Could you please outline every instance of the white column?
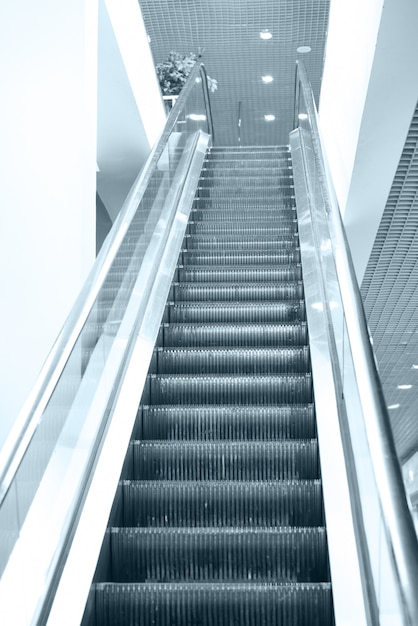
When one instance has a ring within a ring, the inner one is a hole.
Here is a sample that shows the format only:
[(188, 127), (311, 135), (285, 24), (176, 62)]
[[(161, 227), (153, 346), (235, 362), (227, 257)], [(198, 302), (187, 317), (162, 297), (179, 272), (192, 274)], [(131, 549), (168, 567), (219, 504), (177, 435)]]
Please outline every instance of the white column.
[(128, 193), (151, 149), (163, 130), (166, 119), (165, 111), (143, 20), (138, 0), (101, 0), (99, 11), (98, 108), (98, 132), (97, 157), (100, 170), (97, 179), (97, 187), (99, 195), (112, 221), (119, 212)]
[(340, 0), (331, 3), (329, 29), (319, 111), (325, 144), (340, 206), (343, 215), (358, 280), (361, 283), (404, 145), (418, 97), (418, 82), (415, 77), (418, 60), (418, 39), (416, 35), (418, 20), (418, 3), (411, 0)]
[(1, 218), (0, 233), (0, 281), (1, 295), (0, 318), (0, 444), (33, 385), (40, 369), (77, 295), (95, 256), (96, 123), (97, 109), (97, 26), (98, 0), (16, 0), (0, 4), (0, 38), (3, 52), (0, 58), (0, 170), (1, 174), (0, 195)]

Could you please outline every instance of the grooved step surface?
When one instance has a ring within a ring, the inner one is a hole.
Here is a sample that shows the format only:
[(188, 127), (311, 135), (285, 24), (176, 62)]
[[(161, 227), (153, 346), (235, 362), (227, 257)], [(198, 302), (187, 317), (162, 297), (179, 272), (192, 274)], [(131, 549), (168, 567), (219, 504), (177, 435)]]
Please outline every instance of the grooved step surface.
[[(241, 208), (240, 213), (240, 221), (257, 224), (266, 222), (273, 224), (277, 224), (288, 223), (294, 225), (296, 218), (296, 213), (294, 209), (283, 209), (278, 211), (277, 206), (274, 205), (268, 208), (255, 210), (254, 207)], [(232, 212), (227, 210), (195, 208), (191, 212), (190, 218), (192, 222), (203, 221), (207, 223), (216, 222), (227, 222), (236, 223), (236, 215)]]
[(189, 376), (173, 374), (167, 375), (162, 374), (149, 376), (149, 401), (147, 397), (147, 390), (144, 391), (144, 399), (147, 403), (166, 404), (229, 404), (256, 405), (297, 403), (312, 402), (312, 382), (310, 374), (298, 375), (259, 375), (255, 376), (247, 375), (189, 375)]
[(241, 209), (252, 209), (257, 212), (259, 209), (274, 208), (278, 211), (285, 209), (286, 210), (294, 209), (295, 204), (293, 195), (293, 189), (290, 188), (279, 195), (267, 197), (260, 197), (254, 196), (248, 197), (235, 195), (220, 197), (209, 197), (207, 193), (205, 197), (200, 197), (196, 199), (196, 207), (200, 208), (217, 209), (223, 210), (227, 208), (238, 216)]
[(160, 374), (218, 374), (222, 373), (229, 374), (275, 374), (308, 373), (310, 366), (309, 348), (306, 346), (298, 348), (280, 348), (276, 349), (268, 348), (261, 349), (257, 348), (250, 349), (246, 348), (224, 348), (200, 349), (180, 348), (176, 349), (168, 348), (161, 348), (155, 351), (155, 373)]
[(313, 405), (274, 405), (270, 407), (228, 406), (222, 405), (172, 406), (158, 405), (142, 407), (138, 416), (136, 438), (142, 440), (223, 440), (262, 440), (293, 439), (313, 439), (316, 435), (315, 419)]
[(138, 480), (220, 480), (265, 481), (289, 479), (310, 479), (319, 477), (318, 452), (316, 440), (304, 441), (293, 441), (261, 442), (142, 442), (132, 442), (132, 478)]
[(275, 324), (240, 323), (216, 324), (163, 324), (161, 331), (165, 347), (180, 347), (184, 346), (193, 347), (201, 346), (236, 347), (264, 347), (297, 346), (306, 345), (308, 341), (307, 324), (303, 323)]
[(260, 581), (281, 582), (322, 582), (327, 580), (326, 538), (324, 528), (255, 528), (251, 529), (235, 528), (200, 528), (196, 529), (174, 528), (111, 528), (110, 533), (110, 548), (113, 559), (111, 566), (113, 582), (183, 582), (190, 581), (213, 582), (221, 581), (236, 582)]
[(212, 266), (217, 265), (225, 266), (241, 264), (254, 266), (263, 265), (273, 266), (284, 264), (292, 264), (300, 262), (300, 250), (289, 250), (270, 252), (248, 252), (244, 250), (235, 252), (226, 250), (206, 252), (200, 252), (189, 250), (184, 250), (181, 255), (181, 264), (185, 265), (189, 264), (194, 265)]
[[(232, 194), (237, 198), (245, 197), (247, 201), (250, 200), (270, 200), (278, 202), (287, 197), (290, 197), (286, 194), (280, 193), (275, 187), (262, 187), (258, 188), (250, 187), (244, 187), (238, 184), (233, 187), (229, 187), (228, 191), (232, 196)], [(204, 198), (223, 199), (225, 195), (225, 189), (223, 186), (217, 187), (206, 187), (199, 187), (199, 196)]]
[(173, 283), (174, 300), (179, 301), (249, 301), (284, 300), (288, 299), (293, 300), (303, 298), (303, 287), (302, 282), (286, 282), (282, 283), (219, 283), (215, 284), (211, 283)]
[(296, 234), (291, 237), (287, 236), (280, 236), (277, 234), (271, 237), (254, 238), (250, 232), (244, 236), (234, 233), (229, 233), (225, 235), (218, 233), (212, 236), (206, 235), (186, 235), (184, 242), (185, 247), (189, 250), (216, 250), (220, 249), (225, 250), (237, 250), (246, 252), (250, 250), (254, 251), (275, 252), (283, 248), (290, 249), (299, 247), (299, 240)]
[(323, 525), (322, 489), (320, 479), (303, 480), (255, 481), (146, 481), (124, 480), (120, 486), (123, 505), (112, 523), (129, 527), (211, 527), (215, 528), (234, 527), (294, 527), (299, 526), (314, 527)]
[(231, 222), (217, 223), (197, 221), (198, 222), (189, 222), (187, 229), (188, 234), (215, 236), (219, 233), (223, 237), (227, 237), (231, 235), (238, 236), (249, 236), (258, 238), (287, 237), (294, 235), (296, 229), (294, 224), (279, 223), (278, 225), (267, 225), (251, 224), (241, 221), (237, 223)]
[[(260, 181), (260, 170), (261, 160), (252, 162), (248, 160), (239, 166), (235, 160), (233, 168), (229, 162), (229, 167), (220, 167), (216, 161), (206, 161), (202, 170), (202, 181), (210, 177), (218, 179), (226, 178), (229, 179), (237, 179), (249, 177), (253, 177)], [(262, 160), (264, 176), (277, 178), (278, 176), (283, 175), (283, 165), (289, 166), (290, 159), (286, 159), (281, 162), (274, 160)]]
[(218, 175), (213, 175), (207, 171), (202, 171), (202, 175), (199, 182), (199, 186), (203, 187), (207, 184), (214, 188), (221, 186), (226, 187), (227, 191), (231, 186), (235, 187), (237, 183), (243, 186), (248, 186), (256, 188), (261, 188), (265, 186), (273, 186), (279, 189), (283, 186), (280, 183), (289, 181), (286, 173), (278, 169), (266, 168), (263, 172), (263, 177), (261, 181), (256, 168), (251, 171), (248, 167), (241, 175), (236, 175), (236, 172), (224, 168), (222, 176)]
[(305, 321), (306, 315), (304, 301), (289, 301), (282, 302), (231, 302), (205, 302), (205, 307), (199, 302), (169, 303), (167, 310), (169, 323), (212, 323), (216, 322), (233, 323), (284, 323)]
[(178, 280), (186, 282), (218, 282), (233, 283), (241, 281), (244, 282), (266, 282), (301, 281), (302, 275), (300, 264), (286, 267), (236, 267), (228, 266), (228, 268), (203, 268), (190, 266), (178, 268)]
[(323, 626), (333, 624), (331, 587), (329, 583), (261, 584), (183, 584), (120, 584), (100, 584), (95, 586), (98, 623), (102, 626), (140, 625), (165, 626)]

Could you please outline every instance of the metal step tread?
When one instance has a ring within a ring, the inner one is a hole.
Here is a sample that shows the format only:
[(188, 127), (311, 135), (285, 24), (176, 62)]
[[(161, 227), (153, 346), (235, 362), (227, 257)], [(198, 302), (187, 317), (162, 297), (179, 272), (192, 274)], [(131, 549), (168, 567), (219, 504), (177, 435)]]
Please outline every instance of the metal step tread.
[(258, 405), (300, 403), (311, 403), (313, 398), (312, 379), (310, 372), (305, 374), (235, 375), (222, 375), (210, 374), (194, 375), (172, 374), (152, 374), (148, 376), (143, 395), (144, 402), (162, 404), (229, 404)]
[(170, 440), (218, 440), (225, 439), (229, 441), (291, 439), (312, 439), (316, 438), (315, 413), (313, 404), (298, 404), (264, 406), (218, 405), (202, 405), (184, 406), (164, 405), (144, 405), (140, 408), (133, 438), (143, 440), (147, 439)]
[(299, 248), (299, 238), (296, 233), (290, 237), (288, 236), (279, 236), (264, 238), (265, 237), (256, 238), (252, 237), (247, 233), (245, 237), (241, 234), (228, 233), (225, 237), (220, 234), (214, 235), (186, 235), (184, 239), (183, 245), (186, 250), (194, 250), (221, 249), (228, 252), (239, 250), (248, 251), (262, 251), (266, 252), (287, 250), (288, 249)]
[(306, 322), (270, 323), (244, 322), (194, 323), (163, 323), (160, 328), (157, 345), (164, 347), (281, 347), (290, 347), (308, 345), (308, 335)]
[(168, 302), (166, 308), (167, 322), (174, 323), (213, 323), (217, 322), (232, 323), (292, 323), (304, 321), (306, 316), (305, 311), (305, 305), (303, 300), (288, 300), (283, 302), (244, 301), (238, 302), (206, 302), (204, 307), (202, 302)]
[(242, 210), (247, 210), (251, 209), (255, 211), (266, 209), (273, 209), (278, 212), (284, 211), (286, 212), (294, 210), (296, 208), (293, 188), (288, 190), (283, 190), (274, 197), (234, 196), (223, 196), (211, 197), (207, 194), (194, 199), (194, 206), (199, 209), (211, 211), (216, 210), (230, 211), (236, 213)]
[(204, 283), (200, 282), (188, 283), (183, 283), (173, 282), (171, 287), (172, 289), (172, 299), (177, 302), (184, 301), (199, 301), (203, 302), (218, 301), (276, 301), (302, 299), (304, 298), (304, 291), (302, 281), (275, 281), (265, 282), (223, 282)]
[(188, 234), (220, 234), (224, 237), (232, 233), (235, 236), (246, 235), (250, 234), (255, 237), (265, 236), (273, 238), (278, 236), (285, 237), (291, 237), (297, 232), (297, 224), (296, 220), (288, 223), (279, 222), (275, 224), (268, 220), (262, 223), (251, 221), (224, 221), (223, 223), (207, 221), (191, 221), (188, 222), (187, 231)]
[(230, 583), (226, 585), (213, 583), (162, 583), (158, 584), (146, 583), (100, 583), (94, 585), (97, 619), (100, 626), (131, 626), (136, 623), (145, 626), (227, 626), (235, 625), (246, 626), (333, 626), (332, 592), (330, 583)]
[(247, 187), (236, 185), (228, 188), (220, 186), (216, 187), (212, 186), (202, 186), (198, 187), (198, 193), (201, 198), (213, 198), (222, 200), (227, 202), (229, 198), (245, 198), (246, 201), (251, 200), (255, 201), (260, 200), (269, 200), (291, 199), (295, 201), (294, 193), (289, 194), (287, 189), (284, 190), (277, 187), (262, 187), (254, 188), (253, 186)]
[(270, 266), (300, 264), (300, 251), (293, 248), (289, 250), (261, 251), (227, 251), (229, 250), (199, 252), (194, 250), (182, 250), (179, 256), (180, 264), (184, 265), (197, 267), (212, 266), (234, 266), (239, 267), (244, 265), (255, 267), (262, 266)]
[(242, 442), (208, 441), (202, 442), (132, 441), (128, 449), (132, 457), (130, 478), (141, 480), (208, 480), (267, 481), (299, 478), (310, 479), (319, 477), (318, 445), (316, 439), (302, 441), (297, 440)]
[(269, 347), (260, 348), (256, 347), (244, 348), (231, 347), (227, 348), (195, 348), (179, 347), (155, 348), (152, 365), (154, 373), (163, 374), (274, 374), (308, 373), (310, 367), (310, 355), (308, 346), (296, 347), (273, 348)]
[(291, 265), (267, 266), (230, 265), (226, 267), (205, 267), (189, 265), (177, 267), (177, 282), (192, 283), (190, 282), (203, 283), (209, 282), (214, 283), (261, 282), (293, 282), (302, 280), (302, 270), (301, 265), (296, 263)]
[[(241, 178), (247, 176), (260, 178), (260, 166), (258, 161), (253, 161), (253, 164), (248, 161), (246, 167), (241, 169), (230, 165), (227, 161), (223, 161), (225, 167), (221, 168), (217, 167), (206, 161), (201, 171), (203, 181), (207, 178), (212, 179), (215, 177), (219, 179), (237, 177)], [(262, 167), (263, 177), (277, 177), (288, 172), (293, 173), (288, 169), (289, 163), (288, 158), (274, 160), (264, 159)]]
[(112, 582), (191, 582), (195, 581), (214, 582), (266, 581), (275, 582), (329, 582), (326, 546), (326, 532), (324, 527), (270, 528), (186, 528), (143, 528), (111, 527), (108, 532), (110, 543)]
[(144, 405), (140, 409), (133, 437), (139, 440), (204, 440), (230, 440), (241, 441), (246, 440), (311, 439), (316, 438), (315, 414), (313, 404), (302, 405), (279, 405), (254, 407), (235, 405), (199, 405), (189, 406), (167, 405)]
[(271, 206), (256, 209), (248, 207), (244, 207), (238, 212), (232, 211), (228, 209), (210, 208), (201, 208), (197, 206), (193, 208), (190, 214), (191, 221), (210, 221), (237, 222), (246, 221), (256, 223), (267, 219), (273, 223), (292, 222), (296, 219), (296, 208), (279, 208), (276, 206)]
[(250, 189), (255, 192), (258, 190), (263, 194), (265, 189), (276, 190), (280, 194), (283, 190), (283, 186), (289, 187), (293, 180), (290, 174), (282, 171), (273, 175), (265, 175), (260, 181), (260, 176), (256, 174), (251, 175), (241, 172), (241, 176), (236, 176), (232, 172), (230, 176), (225, 175), (221, 177), (204, 175), (200, 179), (198, 185), (198, 190), (205, 189), (224, 189), (229, 194), (232, 190), (241, 189)]
[[(180, 263), (176, 266), (178, 271), (186, 270), (190, 272), (203, 273), (215, 273), (223, 270), (221, 275), (233, 274), (235, 272), (253, 271), (259, 273), (271, 271), (283, 273), (288, 272), (291, 274), (296, 268), (301, 269), (301, 264), (299, 261), (291, 262), (289, 261), (280, 263), (276, 266), (268, 261), (263, 262), (263, 256), (257, 253), (253, 253), (253, 257), (260, 262), (254, 264), (253, 262), (246, 259), (246, 253), (241, 254), (235, 254), (234, 263), (229, 263), (226, 268), (223, 263), (219, 263), (220, 267), (213, 267), (209, 256), (206, 266), (199, 263), (194, 263), (192, 259), (185, 263)], [(285, 254), (277, 252), (275, 255), (270, 254), (267, 258), (283, 258)], [(219, 257), (219, 253), (211, 253), (214, 258)], [(249, 278), (249, 282), (257, 282), (259, 281)], [(191, 282), (184, 278), (181, 282)], [(238, 262), (240, 257), (243, 257), (242, 262)]]
[(322, 484), (320, 478), (302, 479), (289, 478), (280, 480), (258, 482), (254, 481), (218, 480), (136, 480), (124, 478), (120, 483), (118, 488), (121, 498), (122, 505), (111, 521), (111, 525), (150, 527), (187, 527), (191, 528), (204, 527), (259, 527), (296, 526), (310, 527), (322, 526), (324, 522), (322, 499)]

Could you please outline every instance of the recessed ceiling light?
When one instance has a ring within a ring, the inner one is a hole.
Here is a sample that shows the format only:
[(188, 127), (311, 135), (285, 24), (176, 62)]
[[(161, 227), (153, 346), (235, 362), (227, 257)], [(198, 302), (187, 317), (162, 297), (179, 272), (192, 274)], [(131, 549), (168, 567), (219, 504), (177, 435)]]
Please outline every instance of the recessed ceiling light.
[(412, 369), (414, 369), (418, 370), (418, 364), (413, 364), (412, 367)]
[(273, 37), (272, 33), (267, 29), (263, 29), (260, 33), (259, 35), (261, 39), (265, 40), (269, 40), (270, 39)]
[(389, 406), (388, 405), (388, 410), (392, 410), (396, 409), (400, 407), (400, 404), (394, 404)]
[(264, 117), (265, 121), (270, 122), (276, 120), (275, 115), (269, 114), (268, 114), (264, 115)]
[(266, 75), (262, 76), (262, 81), (265, 85), (266, 84), (273, 82), (273, 77), (269, 75)]
[(398, 385), (397, 388), (401, 390), (407, 390), (412, 388), (412, 385), (410, 384), (404, 384), (402, 385)]
[(308, 115), (305, 113), (301, 113), (298, 115), (298, 119), (300, 120), (304, 120), (308, 119)]
[(297, 48), (297, 52), (303, 54), (309, 53), (311, 51), (311, 47), (309, 46), (301, 46)]
[(206, 115), (202, 114), (193, 114), (193, 113), (187, 116), (187, 117), (192, 120), (195, 121), (205, 121), (206, 119)]

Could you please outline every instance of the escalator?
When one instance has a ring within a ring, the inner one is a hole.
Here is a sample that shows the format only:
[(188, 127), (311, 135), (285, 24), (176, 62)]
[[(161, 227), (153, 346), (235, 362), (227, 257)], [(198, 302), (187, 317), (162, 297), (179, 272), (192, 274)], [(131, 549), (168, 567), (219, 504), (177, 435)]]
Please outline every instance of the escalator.
[(236, 623), (242, 626), (331, 626), (334, 621), (312, 382), (290, 154), (288, 148), (214, 149), (207, 155), (187, 228), (110, 519), (82, 626), (228, 626)]
[(304, 66), (298, 63), (295, 97), (295, 129), (290, 134), (288, 147), (221, 148), (216, 144), (205, 70), (197, 63), (167, 120), (167, 125), (138, 176), (0, 454), (0, 623), (22, 626), (192, 626), (411, 626), (418, 623), (418, 544), (407, 501), (386, 406), (342, 220), (322, 144), (313, 95)]

